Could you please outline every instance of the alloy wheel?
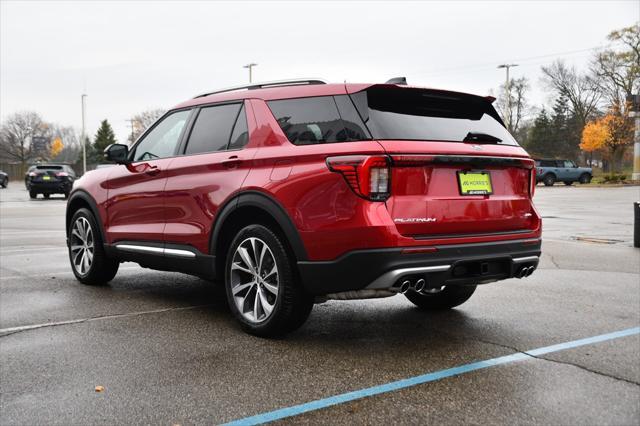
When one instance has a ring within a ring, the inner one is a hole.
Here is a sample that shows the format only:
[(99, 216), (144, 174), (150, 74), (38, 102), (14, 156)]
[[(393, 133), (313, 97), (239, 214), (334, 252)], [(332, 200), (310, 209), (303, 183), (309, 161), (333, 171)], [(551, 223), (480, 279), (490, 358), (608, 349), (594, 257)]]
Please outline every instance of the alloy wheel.
[(79, 275), (86, 275), (89, 271), (93, 262), (94, 250), (94, 240), (92, 230), (88, 220), (84, 217), (79, 217), (74, 223), (70, 237), (70, 246), (72, 262), (74, 268)]
[(252, 237), (244, 240), (239, 244), (234, 253), (230, 269), (230, 288), (233, 299), (238, 310), (245, 319), (253, 323), (261, 323), (268, 319), (274, 310), (279, 290), (279, 277), (278, 270), (274, 255), (268, 245), (259, 238)]

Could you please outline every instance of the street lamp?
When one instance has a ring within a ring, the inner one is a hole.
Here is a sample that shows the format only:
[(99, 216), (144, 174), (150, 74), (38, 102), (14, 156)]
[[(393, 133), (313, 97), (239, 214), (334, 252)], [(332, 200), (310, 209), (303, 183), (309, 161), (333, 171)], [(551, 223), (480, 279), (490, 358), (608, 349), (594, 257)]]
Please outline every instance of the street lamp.
[(249, 83), (252, 83), (252, 69), (253, 67), (259, 65), (256, 63), (250, 63), (248, 64), (243, 66), (243, 68), (249, 69)]
[(81, 136), (81, 140), (83, 159), (83, 176), (86, 172), (86, 154), (85, 131), (85, 98), (89, 95), (83, 94), (81, 96), (81, 107), (82, 121)]
[(518, 66), (518, 64), (501, 64), (496, 67), (499, 69), (503, 68), (506, 69), (506, 82), (505, 87), (507, 94), (507, 113), (508, 111), (507, 118), (507, 127), (510, 131), (511, 121), (511, 106), (510, 85), (509, 72), (510, 68)]

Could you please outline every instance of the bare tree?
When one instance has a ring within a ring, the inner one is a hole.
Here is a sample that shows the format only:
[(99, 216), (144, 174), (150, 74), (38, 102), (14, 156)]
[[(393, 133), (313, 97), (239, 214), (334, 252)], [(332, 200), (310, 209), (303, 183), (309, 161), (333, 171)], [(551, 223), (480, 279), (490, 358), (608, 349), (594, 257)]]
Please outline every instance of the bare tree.
[(612, 42), (622, 43), (621, 49), (607, 49), (598, 53), (593, 61), (591, 69), (595, 79), (606, 100), (609, 108), (618, 110), (624, 115), (626, 111), (626, 101), (627, 97), (640, 91), (640, 23), (615, 31), (609, 34), (608, 39)]
[(150, 109), (139, 113), (133, 116), (131, 120), (132, 130), (132, 134), (128, 137), (129, 143), (133, 143), (141, 134), (167, 111), (163, 109)]
[(574, 67), (567, 67), (562, 60), (558, 60), (548, 67), (543, 66), (542, 71), (544, 75), (543, 79), (548, 88), (555, 91), (558, 97), (564, 96), (569, 101), (572, 114), (578, 119), (581, 130), (589, 119), (593, 117), (597, 112), (599, 103), (601, 99), (601, 93), (595, 80), (588, 75), (578, 73)]
[(529, 87), (529, 83), (526, 77), (510, 80), (510, 90), (507, 92), (506, 83), (501, 85), (499, 91), (496, 102), (496, 108), (507, 125), (509, 130), (513, 135), (517, 134), (524, 119), (528, 116), (530, 109), (526, 97)]
[(31, 142), (33, 137), (38, 136), (46, 136), (49, 131), (49, 127), (36, 112), (22, 112), (11, 115), (0, 128), (0, 156), (13, 161), (18, 161), (22, 164), (23, 172), (26, 168), (26, 165), (33, 155), (33, 151)]

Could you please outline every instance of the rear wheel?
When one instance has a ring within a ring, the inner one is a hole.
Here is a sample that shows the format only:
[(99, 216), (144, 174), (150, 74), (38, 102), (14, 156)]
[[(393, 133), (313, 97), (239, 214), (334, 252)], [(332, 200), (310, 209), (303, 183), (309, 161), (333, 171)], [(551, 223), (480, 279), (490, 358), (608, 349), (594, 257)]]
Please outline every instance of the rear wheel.
[(552, 174), (548, 174), (543, 178), (543, 182), (545, 186), (553, 186), (555, 183), (556, 179), (554, 175)]
[(592, 177), (588, 173), (584, 173), (586, 174), (581, 175), (579, 179), (580, 184), (586, 184), (590, 183)]
[(69, 256), (73, 272), (77, 279), (84, 284), (93, 285), (97, 285), (104, 284), (114, 278), (119, 268), (119, 261), (108, 257), (105, 252), (96, 220), (91, 212), (85, 208), (81, 208), (74, 214), (72, 218), (68, 236), (68, 248)]
[(304, 291), (295, 272), (293, 257), (288, 251), (281, 237), (262, 225), (251, 225), (240, 230), (232, 242), (227, 256), (225, 270), (225, 286), (230, 309), (241, 324), (244, 330), (252, 334), (265, 337), (278, 336), (299, 328), (307, 319), (313, 306), (313, 298)]
[(29, 193), (31, 199), (36, 199), (38, 194), (38, 193), (32, 190), (30, 190)]
[(467, 301), (475, 291), (476, 287), (474, 284), (470, 286), (444, 286), (440, 288), (430, 290), (431, 292), (425, 294), (416, 292), (411, 290), (405, 293), (406, 298), (419, 308), (425, 310), (444, 310), (453, 308)]

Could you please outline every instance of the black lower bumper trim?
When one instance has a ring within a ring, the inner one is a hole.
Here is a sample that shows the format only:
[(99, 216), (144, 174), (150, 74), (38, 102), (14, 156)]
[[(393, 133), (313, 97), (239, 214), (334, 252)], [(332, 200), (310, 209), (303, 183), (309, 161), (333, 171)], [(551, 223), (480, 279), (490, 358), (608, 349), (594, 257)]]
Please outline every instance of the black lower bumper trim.
[[(494, 281), (514, 277), (522, 266), (537, 265), (537, 259), (541, 253), (541, 243), (530, 240), (511, 240), (498, 242), (436, 246), (437, 251), (430, 253), (420, 253), (402, 254), (402, 248), (361, 250), (350, 252), (333, 261), (299, 261), (298, 267), (305, 290), (314, 295), (319, 295), (364, 289), (378, 279), (395, 270), (444, 265), (451, 265), (446, 271), (430, 274), (430, 285), (466, 285)], [(532, 258), (525, 263), (514, 263), (513, 259)], [(396, 283), (390, 282), (389, 287)]]

